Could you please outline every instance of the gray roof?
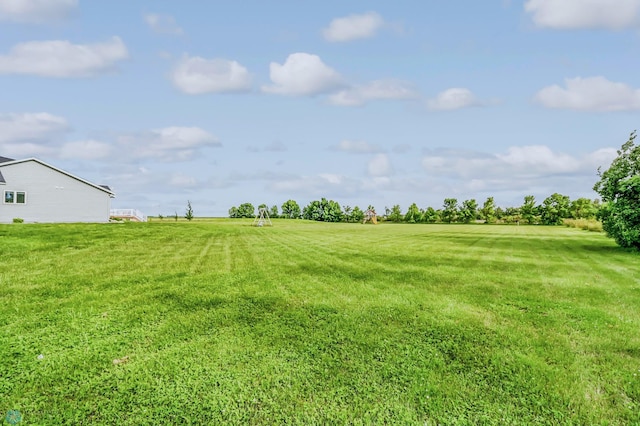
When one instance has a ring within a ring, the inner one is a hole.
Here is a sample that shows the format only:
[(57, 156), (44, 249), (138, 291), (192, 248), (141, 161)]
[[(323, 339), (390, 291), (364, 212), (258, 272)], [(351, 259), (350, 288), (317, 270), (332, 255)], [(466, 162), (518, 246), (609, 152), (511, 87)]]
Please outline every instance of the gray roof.
[(0, 156), (0, 163), (4, 162), (13, 161), (15, 160), (7, 157)]
[(0, 173), (0, 184), (6, 184), (6, 182), (1, 172)]

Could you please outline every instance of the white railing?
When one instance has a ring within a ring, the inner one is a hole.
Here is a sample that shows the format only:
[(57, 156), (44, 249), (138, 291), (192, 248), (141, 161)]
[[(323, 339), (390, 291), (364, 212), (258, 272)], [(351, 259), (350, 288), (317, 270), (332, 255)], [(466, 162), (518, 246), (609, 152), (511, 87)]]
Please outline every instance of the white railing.
[(136, 209), (110, 209), (110, 216), (113, 217), (136, 220), (140, 222), (147, 222), (147, 216), (140, 211)]

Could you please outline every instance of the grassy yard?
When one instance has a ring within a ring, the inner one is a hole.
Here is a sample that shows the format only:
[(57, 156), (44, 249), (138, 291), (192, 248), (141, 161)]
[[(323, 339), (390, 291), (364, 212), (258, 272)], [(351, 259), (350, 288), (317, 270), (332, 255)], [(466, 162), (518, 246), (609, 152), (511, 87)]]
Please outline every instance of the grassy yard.
[(617, 425), (640, 424), (640, 255), (618, 248), (602, 234), (561, 227), (466, 225), (363, 225), (276, 221), (274, 228), (253, 228), (250, 221), (213, 220), (188, 223), (167, 220), (144, 224), (66, 225), (0, 225), (0, 415), (19, 409), (23, 424), (482, 424)]

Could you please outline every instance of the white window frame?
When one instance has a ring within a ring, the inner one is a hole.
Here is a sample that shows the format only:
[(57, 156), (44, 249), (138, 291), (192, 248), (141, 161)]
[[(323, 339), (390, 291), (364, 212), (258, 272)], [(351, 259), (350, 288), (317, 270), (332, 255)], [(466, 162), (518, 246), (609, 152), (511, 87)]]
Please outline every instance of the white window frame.
[[(27, 192), (25, 191), (5, 190), (3, 193), (3, 203), (6, 204), (26, 204), (27, 202)], [(10, 202), (7, 201), (7, 196), (8, 192), (12, 194), (12, 201)], [(23, 202), (18, 202), (18, 194), (22, 194), (23, 196)]]

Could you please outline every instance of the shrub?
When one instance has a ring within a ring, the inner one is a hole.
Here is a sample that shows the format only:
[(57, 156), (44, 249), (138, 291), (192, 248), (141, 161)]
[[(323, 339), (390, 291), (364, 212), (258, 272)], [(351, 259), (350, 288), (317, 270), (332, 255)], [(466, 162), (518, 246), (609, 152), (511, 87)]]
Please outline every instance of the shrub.
[(13, 223), (23, 223), (24, 221), (24, 219), (20, 218), (13, 218)]

